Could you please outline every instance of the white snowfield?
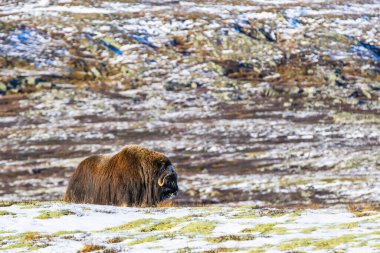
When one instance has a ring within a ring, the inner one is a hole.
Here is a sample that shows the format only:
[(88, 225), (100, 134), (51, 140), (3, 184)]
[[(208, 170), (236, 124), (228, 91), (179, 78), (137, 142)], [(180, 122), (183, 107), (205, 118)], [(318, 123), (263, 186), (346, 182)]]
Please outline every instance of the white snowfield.
[(380, 215), (379, 211), (340, 207), (317, 209), (283, 210), (275, 209), (256, 209), (251, 206), (220, 206), (141, 208), (105, 206), (82, 204), (68, 204), (60, 202), (33, 202), (29, 203), (21, 203), (0, 207), (0, 251), (5, 252), (142, 252), (362, 252), (380, 252)]

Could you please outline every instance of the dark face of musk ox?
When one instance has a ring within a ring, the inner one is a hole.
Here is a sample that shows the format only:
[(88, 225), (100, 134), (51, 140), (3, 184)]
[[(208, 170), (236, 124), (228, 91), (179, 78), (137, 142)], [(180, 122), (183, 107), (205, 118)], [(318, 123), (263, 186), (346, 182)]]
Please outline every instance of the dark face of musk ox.
[(173, 166), (170, 162), (165, 162), (162, 167), (161, 167), (159, 176), (157, 182), (159, 195), (160, 197), (160, 201), (164, 200), (165, 199), (170, 198), (176, 195), (178, 191), (177, 178), (177, 174)]

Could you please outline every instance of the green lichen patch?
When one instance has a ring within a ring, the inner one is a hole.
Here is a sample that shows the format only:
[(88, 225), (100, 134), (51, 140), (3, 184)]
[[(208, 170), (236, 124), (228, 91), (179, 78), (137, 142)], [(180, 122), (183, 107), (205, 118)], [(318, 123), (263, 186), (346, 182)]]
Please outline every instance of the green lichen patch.
[(129, 242), (128, 245), (130, 246), (139, 244), (144, 243), (150, 242), (157, 241), (159, 238), (155, 236), (149, 236), (147, 237), (142, 238)]
[(59, 231), (52, 234), (52, 236), (56, 237), (58, 236), (67, 235), (80, 233), (84, 233), (84, 231), (76, 230), (72, 231)]
[(286, 234), (286, 229), (283, 227), (277, 227), (278, 224), (276, 223), (270, 223), (266, 224), (259, 224), (252, 228), (247, 228), (241, 231), (244, 233), (251, 233), (268, 234)]
[(206, 235), (212, 233), (212, 232), (215, 228), (217, 224), (216, 222), (206, 221), (197, 221), (189, 224), (181, 229), (180, 232), (187, 233), (202, 234)]
[(21, 209), (31, 209), (42, 206), (42, 203), (37, 201), (28, 201), (24, 202), (19, 202), (14, 205), (20, 206)]
[(330, 249), (335, 248), (335, 247), (344, 243), (352, 243), (356, 237), (357, 236), (351, 235), (345, 235), (343, 236), (337, 237), (330, 239), (316, 241), (313, 245), (317, 250)]
[(352, 212), (355, 216), (356, 217), (363, 217), (376, 215), (379, 213), (375, 211), (355, 211), (357, 212)]
[(0, 210), (0, 216), (11, 215), (15, 215), (17, 214), (8, 211), (2, 210)]
[(17, 242), (19, 243), (14, 243), (7, 246), (3, 248), (0, 249), (2, 250), (7, 250), (20, 248), (31, 247), (34, 245), (32, 242)]
[(358, 226), (358, 222), (352, 222), (350, 223), (339, 224), (337, 225), (329, 226), (328, 229), (350, 229), (357, 228)]
[(299, 239), (294, 239), (281, 244), (278, 248), (282, 251), (290, 251), (297, 248), (300, 248), (312, 246), (314, 239), (310, 238), (301, 238)]
[(63, 216), (74, 215), (75, 213), (71, 211), (67, 210), (53, 211), (47, 211), (43, 210), (45, 211), (40, 211), (41, 214), (40, 215), (35, 217), (37, 219), (44, 219), (59, 218)]
[(0, 207), (7, 207), (11, 206), (15, 204), (15, 202), (7, 201), (0, 201)]
[(140, 231), (143, 232), (147, 232), (160, 231), (169, 230), (182, 223), (186, 221), (186, 218), (177, 218), (171, 217), (160, 221), (157, 223), (147, 227), (142, 228)]
[(207, 241), (214, 243), (219, 243), (227, 241), (244, 241), (253, 240), (255, 237), (252, 235), (226, 235), (224, 236), (214, 237), (206, 238)]
[(352, 123), (356, 124), (371, 123), (380, 123), (380, 117), (376, 114), (365, 113), (365, 114), (354, 113), (342, 112), (338, 112), (340, 113), (336, 113), (333, 115), (333, 119), (335, 123)]
[(228, 252), (232, 252), (239, 251), (239, 249), (237, 248), (230, 248), (220, 247), (222, 248), (218, 248), (210, 250), (202, 251), (202, 253), (215, 253)]
[(147, 225), (153, 222), (155, 220), (150, 218), (148, 219), (140, 219), (133, 221), (130, 222), (123, 225), (118, 226), (105, 229), (106, 230), (101, 230), (104, 231), (115, 232), (120, 231), (134, 229), (138, 228), (144, 225)]
[(236, 213), (229, 217), (231, 219), (252, 219), (260, 217), (260, 216), (257, 211), (251, 208), (244, 208), (244, 209), (237, 213)]
[(306, 228), (301, 230), (300, 232), (305, 234), (309, 234), (317, 230), (319, 228), (313, 227), (309, 228)]
[(6, 250), (27, 247), (29, 252), (30, 251), (39, 249), (44, 248), (50, 245), (51, 237), (51, 236), (46, 234), (42, 234), (38, 232), (29, 232), (21, 234), (4, 237), (0, 239), (7, 241), (6, 246), (0, 249)]
[(51, 245), (49, 244), (42, 244), (38, 245), (34, 245), (34, 246), (28, 248), (29, 251), (33, 251), (48, 247), (49, 246)]
[(252, 248), (247, 252), (250, 253), (262, 253), (267, 252), (268, 249), (273, 247), (273, 245), (269, 244), (265, 244), (259, 247)]

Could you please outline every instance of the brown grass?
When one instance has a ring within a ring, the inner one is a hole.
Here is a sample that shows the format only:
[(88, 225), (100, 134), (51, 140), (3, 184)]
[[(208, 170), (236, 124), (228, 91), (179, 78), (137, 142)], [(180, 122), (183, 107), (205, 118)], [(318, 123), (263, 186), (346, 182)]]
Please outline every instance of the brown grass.
[(167, 202), (162, 202), (158, 204), (157, 205), (158, 208), (163, 207), (171, 207), (178, 206), (177, 204), (171, 201)]
[(89, 245), (85, 245), (82, 249), (77, 252), (78, 253), (83, 253), (96, 251), (101, 250), (105, 250), (106, 248), (105, 246), (90, 244)]
[(347, 208), (351, 211), (380, 211), (380, 203), (376, 203), (377, 202), (373, 203), (356, 203), (348, 204)]

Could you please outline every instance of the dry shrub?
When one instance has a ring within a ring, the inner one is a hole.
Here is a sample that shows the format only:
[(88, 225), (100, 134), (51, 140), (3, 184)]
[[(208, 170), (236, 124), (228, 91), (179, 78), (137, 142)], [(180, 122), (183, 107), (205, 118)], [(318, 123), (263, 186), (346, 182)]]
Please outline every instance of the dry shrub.
[(82, 249), (77, 252), (78, 253), (83, 253), (96, 251), (101, 250), (105, 250), (106, 248), (105, 246), (90, 244), (89, 245), (85, 245)]
[(172, 207), (177, 206), (174, 202), (170, 201), (166, 202), (162, 202), (157, 204), (157, 207), (160, 207), (158, 208), (163, 207)]

